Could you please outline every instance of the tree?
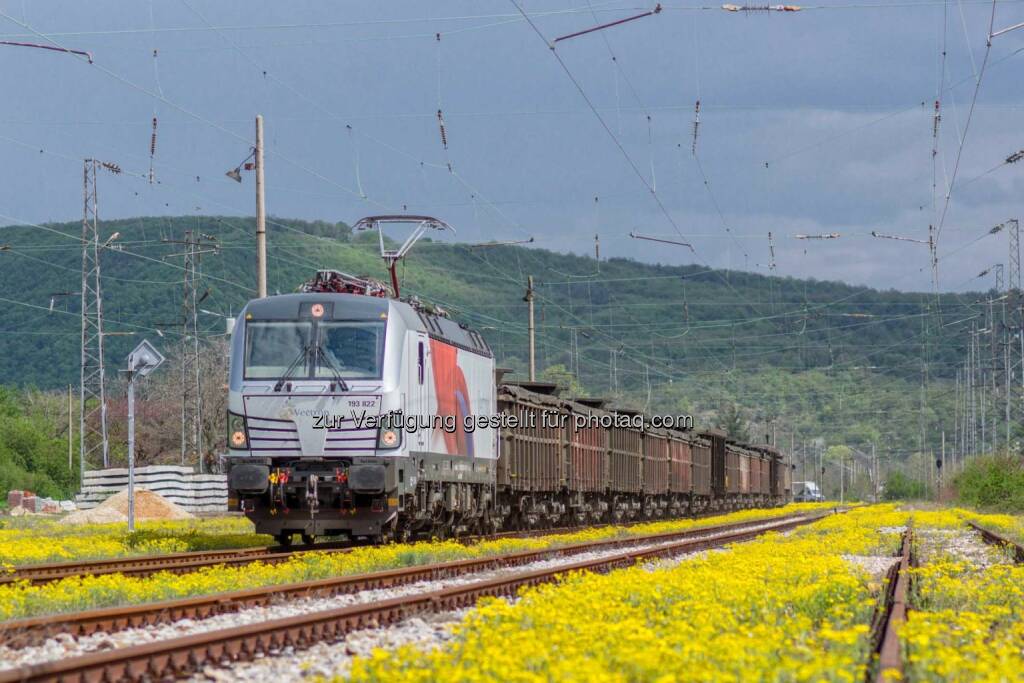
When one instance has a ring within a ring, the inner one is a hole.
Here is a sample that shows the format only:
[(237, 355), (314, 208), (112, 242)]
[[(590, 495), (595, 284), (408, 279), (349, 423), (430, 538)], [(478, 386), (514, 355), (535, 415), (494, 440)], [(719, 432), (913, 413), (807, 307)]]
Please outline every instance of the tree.
[[(136, 463), (140, 466), (155, 464), (179, 464), (181, 456), (181, 400), (182, 393), (181, 348), (172, 346), (165, 364), (136, 387)], [(214, 455), (225, 448), (226, 430), (228, 345), (223, 337), (204, 340), (200, 349), (199, 372), (201, 379), (202, 430), (203, 454), (208, 464)], [(109, 426), (113, 454), (118, 452), (117, 446), (127, 442), (126, 424), (127, 409), (125, 394), (126, 386), (122, 378), (110, 391)], [(119, 459), (126, 462), (125, 452)], [(194, 461), (187, 465), (198, 466)]]
[(562, 364), (556, 364), (549, 367), (542, 371), (539, 378), (541, 381), (553, 383), (558, 387), (559, 392), (568, 397), (578, 397), (587, 395), (585, 391), (571, 371)]
[(715, 422), (715, 426), (727, 432), (730, 438), (743, 442), (749, 442), (749, 432), (746, 419), (741, 410), (738, 406), (732, 403), (726, 403), (720, 409), (716, 416)]

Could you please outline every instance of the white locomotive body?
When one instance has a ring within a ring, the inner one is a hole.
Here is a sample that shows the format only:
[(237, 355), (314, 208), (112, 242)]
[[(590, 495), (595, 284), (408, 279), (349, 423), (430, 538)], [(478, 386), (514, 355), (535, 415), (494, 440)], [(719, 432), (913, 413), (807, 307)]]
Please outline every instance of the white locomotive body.
[(250, 300), (234, 326), (230, 359), (227, 470), (232, 501), (255, 523), (257, 532), (274, 535), (286, 545), (297, 532), (308, 542), (317, 536), (388, 538), (471, 529), (485, 531), (498, 525), (489, 515), (493, 505), (498, 433), (490, 419), (497, 414), (493, 356), (482, 336), (444, 317), (404, 301), (361, 293), (307, 292)]

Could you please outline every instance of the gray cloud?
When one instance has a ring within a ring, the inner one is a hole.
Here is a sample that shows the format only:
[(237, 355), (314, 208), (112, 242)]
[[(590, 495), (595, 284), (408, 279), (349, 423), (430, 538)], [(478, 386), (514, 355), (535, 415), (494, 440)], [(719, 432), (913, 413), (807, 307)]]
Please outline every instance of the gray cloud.
[[(505, 19), (380, 23), (410, 17), (510, 14), (507, 2), (456, 2), (428, 10), (418, 2), (346, 3), (345, 10), (319, 3), (192, 2), (215, 26), (278, 25), (266, 30), (225, 30), (230, 40), (246, 47), (244, 57), (214, 31), (129, 32), (60, 37), (63, 43), (95, 52), (97, 68), (64, 55), (2, 47), (0, 122), (0, 138), (0, 214), (28, 221), (69, 220), (80, 215), (80, 158), (89, 155), (115, 160), (131, 173), (147, 171), (150, 119), (158, 115), (157, 186), (136, 178), (102, 179), (103, 216), (205, 212), (252, 214), (251, 179), (240, 187), (222, 175), (247, 154), (254, 112), (268, 119), (268, 206), (275, 215), (350, 220), (382, 209), (432, 212), (451, 220), (464, 240), (537, 236), (539, 246), (589, 253), (593, 233), (601, 233), (604, 254), (686, 262), (693, 257), (649, 248), (626, 237), (630, 229), (674, 235), (673, 228), (539, 39), (521, 21), (458, 32)], [(923, 237), (933, 221), (931, 105), (937, 87), (942, 2), (925, 7), (818, 10), (786, 15), (669, 11), (605, 33), (625, 75), (617, 75), (601, 35), (560, 43), (559, 51), (647, 180), (707, 264), (754, 268), (767, 262), (767, 231), (777, 234), (779, 272), (883, 287), (930, 288), (926, 249), (870, 239), (870, 230)], [(1024, 31), (996, 39), (957, 177), (965, 183), (1024, 146), (1019, 127), (1022, 99), (1013, 51), (1024, 46)], [(1004, 167), (954, 192), (939, 251), (952, 251), (993, 225), (1021, 212), (1024, 165)], [(0, 1), (1, 10), (44, 31), (118, 31), (150, 27), (148, 4), (109, 0), (88, 4), (56, 0), (43, 6)], [(940, 205), (973, 93), (972, 64), (957, 11), (948, 24), (947, 84), (964, 81), (945, 95), (940, 143), (938, 197)], [(962, 282), (1005, 255), (1005, 239), (982, 240), (942, 264), (943, 287), (977, 287)], [(981, 60), (990, 6), (962, 4), (975, 64)], [(156, 27), (202, 27), (202, 22), (180, 4), (153, 4)], [(704, 104), (698, 149), (730, 237), (690, 154), (693, 101)], [(548, 37), (592, 25), (593, 17), (579, 13), (536, 18)], [(200, 121), (101, 73), (101, 66), (150, 91), (157, 88), (152, 49), (158, 48), (159, 86), (169, 100), (199, 116)], [(456, 175), (448, 174), (437, 131), (438, 81)], [(843, 232), (841, 241), (813, 244), (792, 240), (792, 233)], [(997, 25), (1024, 19), (1020, 2), (1000, 2)], [(20, 28), (0, 18), (0, 33), (19, 34)], [(282, 25), (332, 23), (359, 25), (288, 28)], [(527, 3), (532, 14), (553, 9), (549, 4)]]

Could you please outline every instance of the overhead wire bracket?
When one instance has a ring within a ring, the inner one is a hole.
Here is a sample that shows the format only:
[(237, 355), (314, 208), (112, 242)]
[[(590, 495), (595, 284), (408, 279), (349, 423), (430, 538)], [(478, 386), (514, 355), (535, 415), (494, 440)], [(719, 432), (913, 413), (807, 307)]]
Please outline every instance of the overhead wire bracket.
[(582, 36), (594, 32), (620, 25), (642, 18), (658, 14), (662, 11), (662, 7), (659, 2), (653, 9), (643, 13), (628, 17), (596, 26), (580, 31), (558, 37), (551, 41), (550, 46), (553, 50), (558, 42)]
[(2, 40), (0, 44), (1, 45), (42, 49), (85, 56), (91, 65), (93, 62), (93, 58), (91, 53), (87, 51), (73, 49), (41, 44)]
[(632, 231), (628, 234), (631, 238), (651, 241), (682, 246), (689, 248), (692, 252), (696, 253), (692, 244), (669, 239), (643, 235)]

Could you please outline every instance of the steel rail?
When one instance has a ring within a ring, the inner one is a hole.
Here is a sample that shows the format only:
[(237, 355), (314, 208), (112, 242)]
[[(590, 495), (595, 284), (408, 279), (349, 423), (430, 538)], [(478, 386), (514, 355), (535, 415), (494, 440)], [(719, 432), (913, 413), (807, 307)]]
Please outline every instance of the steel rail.
[(15, 648), (37, 645), (63, 632), (75, 637), (171, 622), (186, 618), (199, 619), (252, 607), (276, 604), (288, 599), (321, 598), (451, 577), (491, 569), (528, 564), (532, 562), (590, 551), (690, 539), (694, 537), (736, 532), (744, 527), (765, 526), (763, 531), (772, 531), (823, 518), (830, 513), (787, 516), (770, 520), (761, 519), (648, 536), (633, 536), (476, 558), (323, 579), (136, 605), (96, 609), (79, 612), (27, 618), (0, 622), (0, 644)]
[(8, 573), (0, 574), (0, 585), (8, 584), (26, 580), (34, 584), (44, 583), (74, 576), (120, 573), (128, 575), (145, 575), (163, 571), (190, 571), (202, 566), (242, 561), (248, 562), (274, 557), (276, 553), (266, 547), (242, 549), (232, 549), (135, 556), (94, 560), (34, 564), (17, 566)]
[[(343, 542), (339, 541), (295, 547), (275, 546), (134, 556), (86, 561), (76, 561), (22, 565), (0, 575), (0, 586), (26, 580), (34, 585), (47, 583), (75, 576), (100, 576), (114, 574), (138, 577), (148, 576), (158, 572), (185, 573), (210, 566), (247, 564), (256, 561), (274, 564), (285, 561), (296, 555), (309, 552), (347, 552), (367, 544), (355, 542)], [(507, 532), (484, 536), (465, 537), (459, 541), (472, 542), (494, 538), (531, 536), (572, 531), (567, 528), (526, 532)]]
[(896, 683), (902, 680), (903, 662), (899, 636), (899, 629), (905, 621), (908, 608), (909, 584), (909, 572), (913, 539), (912, 529), (908, 528), (903, 534), (898, 562), (894, 563), (888, 572), (884, 600), (875, 620), (873, 655), (877, 653), (877, 669), (868, 668), (868, 680), (883, 683)]
[(1024, 563), (1024, 547), (1017, 543), (997, 533), (974, 522), (968, 521), (968, 525), (980, 533), (984, 541), (989, 544), (1001, 546), (1006, 548), (1013, 553), (1014, 561), (1019, 564)]
[(633, 565), (638, 561), (691, 553), (751, 539), (771, 531), (786, 530), (821, 519), (825, 514), (786, 519), (766, 527), (729, 530), (708, 536), (675, 541), (658, 547), (632, 550), (599, 559), (590, 559), (552, 568), (530, 571), (419, 594), (321, 611), (112, 650), (101, 651), (0, 672), (0, 683), (19, 681), (106, 681), (174, 678), (196, 671), (211, 663), (220, 664), (275, 652), (287, 647), (302, 649), (319, 642), (339, 640), (352, 631), (397, 623), (417, 614), (448, 611), (473, 606), (480, 597), (512, 595), (521, 588), (551, 582), (561, 575), (576, 571), (604, 572)]
[[(256, 561), (273, 564), (282, 562), (297, 554), (313, 551), (320, 552), (348, 552), (353, 548), (368, 544), (352, 541), (332, 541), (318, 544), (293, 547), (275, 546), (176, 553), (23, 565), (17, 566), (8, 572), (0, 574), (0, 586), (28, 580), (33, 586), (75, 576), (99, 576), (117, 574), (138, 577), (148, 576), (159, 572), (186, 573), (209, 566), (222, 565), (241, 565)], [(584, 529), (614, 526), (628, 527), (662, 519), (653, 519), (623, 523), (500, 532), (492, 534), (462, 537), (454, 540), (465, 543), (504, 538), (526, 538), (563, 533), (570, 533)]]

